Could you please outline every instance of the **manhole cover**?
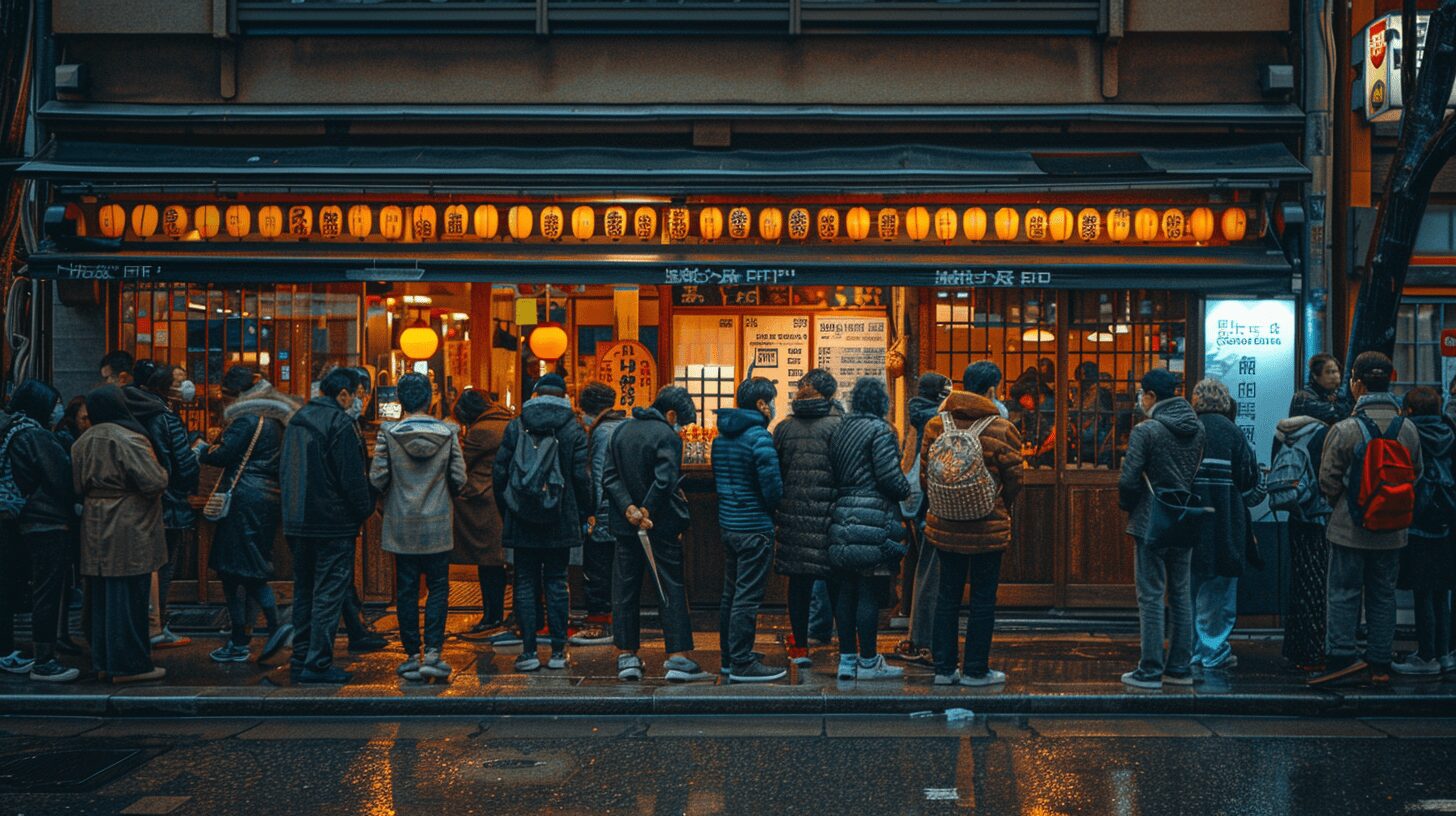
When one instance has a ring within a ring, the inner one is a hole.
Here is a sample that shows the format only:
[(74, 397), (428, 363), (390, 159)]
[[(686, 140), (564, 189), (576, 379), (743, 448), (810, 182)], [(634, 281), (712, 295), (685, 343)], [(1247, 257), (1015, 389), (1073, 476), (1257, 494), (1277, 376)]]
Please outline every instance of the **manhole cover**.
[(548, 763), (539, 760), (519, 759), (494, 759), (483, 761), (482, 767), (492, 769), (509, 769), (514, 770), (532, 768), (543, 766)]
[(160, 752), (155, 750), (134, 748), (99, 748), (95, 749), (72, 749), (37, 752), (0, 759), (0, 790), (11, 792), (42, 792), (59, 793), (88, 791), (107, 783), (135, 769)]

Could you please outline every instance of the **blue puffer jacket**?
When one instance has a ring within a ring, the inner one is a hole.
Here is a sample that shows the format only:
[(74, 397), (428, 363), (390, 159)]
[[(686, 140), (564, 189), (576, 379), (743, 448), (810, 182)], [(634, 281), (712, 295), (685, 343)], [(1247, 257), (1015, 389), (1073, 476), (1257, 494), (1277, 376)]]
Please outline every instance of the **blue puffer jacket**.
[(737, 532), (772, 532), (774, 528), (771, 512), (783, 496), (783, 484), (778, 457), (771, 436), (766, 429), (767, 418), (756, 409), (734, 409), (717, 410), (718, 435), (713, 441), (711, 459), (719, 501), (719, 521), (722, 529)]

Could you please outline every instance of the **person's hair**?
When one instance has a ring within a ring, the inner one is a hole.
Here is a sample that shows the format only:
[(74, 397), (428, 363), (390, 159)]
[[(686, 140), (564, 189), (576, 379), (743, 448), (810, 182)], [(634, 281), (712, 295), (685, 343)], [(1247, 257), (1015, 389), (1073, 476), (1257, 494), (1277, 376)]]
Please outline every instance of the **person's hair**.
[(19, 384), (10, 398), (9, 408), (12, 413), (23, 414), (47, 426), (53, 407), (60, 399), (59, 394), (53, 387), (42, 381), (34, 379), (27, 379)]
[(1140, 386), (1145, 392), (1152, 393), (1159, 402), (1177, 396), (1178, 380), (1177, 376), (1169, 370), (1162, 368), (1154, 368), (1144, 374), (1140, 381)]
[(1404, 397), (1403, 405), (1407, 413), (1414, 416), (1435, 416), (1440, 415), (1442, 406), (1442, 397), (1436, 389), (1428, 386), (1419, 386), (1410, 390)]
[(466, 389), (457, 399), (453, 408), (453, 413), (456, 419), (464, 426), (468, 426), (474, 423), (489, 407), (490, 402), (483, 393), (475, 389)]
[(1230, 397), (1228, 409), (1223, 414), (1231, 421), (1236, 420), (1238, 412), (1238, 401)]
[(1195, 411), (1201, 414), (1206, 413), (1227, 415), (1232, 405), (1232, 398), (1226, 384), (1215, 378), (1209, 377), (1199, 381), (1193, 386), (1191, 403)]
[(601, 381), (593, 380), (585, 385), (580, 393), (578, 402), (582, 411), (590, 415), (596, 415), (613, 407), (616, 403), (617, 392), (609, 385)]
[(252, 387), (257, 371), (250, 366), (239, 364), (228, 369), (222, 378), (221, 389), (223, 393), (233, 395), (240, 394)]
[(1081, 364), (1077, 367), (1077, 379), (1079, 383), (1084, 383), (1091, 382), (1096, 383), (1100, 382), (1101, 374), (1097, 364), (1094, 362), (1089, 361)]
[(79, 414), (86, 404), (84, 395), (76, 395), (67, 404), (63, 417), (57, 425), (57, 429), (67, 429), (75, 436), (79, 436), (80, 432), (79, 423)]
[(174, 367), (168, 364), (158, 364), (148, 378), (142, 383), (147, 391), (165, 397), (169, 395), (174, 383), (173, 371)]
[(1031, 396), (1038, 400), (1042, 398), (1042, 376), (1040, 370), (1035, 365), (1025, 369), (1023, 373), (1011, 384), (1009, 395), (1014, 400), (1018, 400), (1023, 396)]
[(807, 386), (824, 399), (831, 399), (838, 390), (838, 383), (832, 373), (822, 368), (816, 368), (808, 371), (799, 380), (800, 387)]
[(349, 367), (353, 371), (356, 377), (356, 390), (361, 386), (367, 394), (372, 391), (372, 381), (368, 370), (362, 367)]
[(651, 407), (664, 415), (670, 410), (677, 412), (678, 422), (683, 425), (690, 425), (696, 423), (696, 408), (689, 393), (685, 388), (678, 386), (664, 386), (658, 392)]
[(336, 398), (341, 391), (346, 391), (352, 395), (356, 388), (356, 375), (350, 370), (343, 368), (335, 368), (326, 375), (320, 383), (320, 394), (331, 399)]
[(130, 373), (136, 363), (132, 354), (124, 350), (113, 350), (102, 357), (98, 365), (98, 371), (103, 368), (109, 368), (113, 375), (124, 373)]
[(917, 383), (917, 395), (923, 398), (937, 401), (941, 400), (950, 383), (950, 378), (938, 372), (930, 371), (922, 374)]
[(981, 360), (969, 364), (964, 371), (962, 381), (963, 386), (966, 391), (971, 393), (980, 394), (999, 385), (1002, 379), (1002, 372), (996, 364), (988, 360)]
[(851, 393), (851, 410), (856, 413), (868, 414), (882, 418), (888, 413), (890, 405), (890, 398), (885, 384), (879, 379), (872, 377), (861, 377), (856, 381)]
[(771, 380), (763, 377), (753, 377), (743, 381), (739, 386), (736, 395), (736, 405), (740, 408), (755, 408), (760, 400), (772, 404), (777, 396), (777, 388)]
[(158, 363), (150, 359), (141, 359), (136, 362), (131, 371), (132, 377), (132, 382), (136, 385), (144, 387), (149, 382), (152, 375), (158, 368)]
[(1322, 352), (1311, 357), (1308, 363), (1308, 376), (1309, 380), (1313, 381), (1321, 374), (1328, 363), (1332, 363), (1336, 365), (1337, 369), (1341, 367), (1338, 359), (1333, 354)]
[(402, 409), (409, 413), (415, 413), (425, 409), (429, 405), (432, 395), (432, 387), (427, 377), (418, 373), (408, 373), (400, 377), (397, 386), (397, 396)]
[(1362, 383), (1368, 391), (1379, 393), (1388, 391), (1394, 375), (1394, 367), (1389, 357), (1379, 351), (1366, 351), (1357, 356), (1352, 366), (1351, 379)]

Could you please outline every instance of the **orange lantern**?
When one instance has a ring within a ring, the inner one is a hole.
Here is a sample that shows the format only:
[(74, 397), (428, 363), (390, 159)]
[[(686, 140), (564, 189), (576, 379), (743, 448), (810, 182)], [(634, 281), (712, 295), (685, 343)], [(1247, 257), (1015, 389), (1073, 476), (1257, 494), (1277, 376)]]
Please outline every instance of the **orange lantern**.
[(247, 206), (238, 204), (227, 206), (223, 217), (225, 230), (230, 237), (241, 238), (247, 235), (251, 229), (251, 213)]
[(124, 234), (126, 226), (126, 218), (124, 209), (118, 204), (108, 204), (100, 207), (97, 214), (98, 230), (103, 237), (114, 239), (119, 238)]
[(1048, 236), (1048, 218), (1046, 212), (1038, 208), (1032, 208), (1027, 211), (1025, 217), (1025, 230), (1027, 239), (1035, 241), (1045, 240)]
[(1011, 241), (1017, 238), (1019, 226), (1019, 214), (1014, 208), (1008, 207), (999, 208), (995, 215), (995, 232), (998, 239), (1004, 241)]
[(738, 239), (744, 239), (750, 236), (752, 221), (752, 216), (748, 207), (733, 207), (728, 214), (728, 231), (731, 238)]
[(186, 208), (179, 205), (169, 205), (162, 210), (161, 227), (164, 234), (175, 239), (181, 238), (186, 233), (188, 222), (188, 217)]
[(371, 233), (373, 226), (373, 213), (368, 205), (358, 204), (350, 206), (347, 215), (347, 226), (350, 236), (359, 240), (363, 240)]
[(154, 204), (143, 204), (133, 208), (131, 215), (131, 224), (133, 234), (141, 238), (150, 238), (156, 231), (159, 222), (158, 211)]
[(313, 226), (313, 212), (311, 207), (304, 205), (297, 205), (289, 208), (287, 228), (289, 234), (296, 238), (306, 238), (311, 234)]
[(1247, 225), (1247, 215), (1244, 209), (1240, 207), (1232, 207), (1224, 211), (1221, 217), (1221, 230), (1225, 239), (1231, 242), (1236, 242), (1241, 240), (1245, 237)]
[(542, 209), (540, 217), (540, 226), (542, 237), (554, 241), (561, 238), (565, 229), (565, 221), (564, 214), (561, 208), (552, 204)]
[(818, 236), (821, 240), (830, 241), (838, 237), (840, 222), (838, 211), (832, 208), (824, 208), (818, 211), (816, 218)]
[(782, 230), (783, 217), (780, 209), (771, 207), (760, 210), (758, 222), (760, 235), (764, 240), (773, 241), (779, 240)]
[(1215, 226), (1214, 217), (1210, 209), (1206, 207), (1200, 207), (1194, 209), (1189, 216), (1187, 226), (1189, 232), (1197, 243), (1202, 244), (1211, 239)]
[(1169, 240), (1181, 240), (1185, 233), (1185, 217), (1179, 209), (1169, 209), (1162, 215), (1162, 229), (1165, 237)]
[(343, 213), (340, 207), (335, 205), (328, 205), (319, 210), (319, 233), (322, 238), (329, 239), (335, 239), (341, 236), (343, 232)]
[(1053, 241), (1062, 242), (1070, 238), (1074, 228), (1074, 219), (1070, 209), (1059, 207), (1052, 210), (1048, 216), (1048, 229), (1049, 235)]
[(1134, 232), (1138, 240), (1147, 242), (1155, 240), (1158, 234), (1159, 222), (1158, 214), (1152, 208), (1142, 208), (1137, 211), (1134, 221)]
[(690, 231), (690, 215), (688, 209), (684, 207), (671, 207), (667, 209), (664, 228), (669, 240), (681, 241), (686, 239)]
[(929, 233), (930, 227), (930, 215), (927, 207), (917, 206), (908, 209), (905, 215), (905, 227), (906, 233), (912, 240), (917, 241), (923, 240)]
[(445, 239), (459, 239), (464, 238), (471, 225), (469, 209), (465, 205), (455, 204), (445, 208), (443, 215), (442, 235)]
[(439, 334), (421, 319), (417, 319), (414, 324), (403, 330), (399, 337), (399, 349), (408, 358), (415, 360), (422, 360), (431, 358), (439, 348)]
[(517, 240), (524, 240), (530, 236), (533, 228), (533, 214), (529, 207), (524, 205), (517, 205), (510, 208), (507, 215), (508, 229), (510, 236)]
[(568, 338), (566, 331), (559, 323), (551, 322), (538, 324), (531, 332), (528, 339), (528, 344), (531, 351), (538, 359), (549, 361), (556, 360), (563, 356), (567, 350)]
[(973, 207), (967, 209), (962, 216), (962, 228), (966, 238), (971, 241), (976, 242), (982, 240), (986, 234), (988, 222), (985, 210), (979, 207)]
[(204, 239), (209, 239), (216, 236), (219, 230), (221, 218), (219, 208), (214, 205), (204, 205), (197, 208), (194, 214), (194, 224), (199, 236)]
[(900, 216), (897, 210), (890, 208), (883, 208), (877, 213), (876, 220), (877, 234), (881, 239), (889, 241), (898, 237), (900, 225)]
[(1107, 230), (1108, 236), (1112, 241), (1119, 242), (1123, 241), (1131, 234), (1132, 222), (1132, 214), (1127, 208), (1113, 208), (1107, 212)]
[(476, 238), (487, 240), (496, 238), (499, 231), (499, 214), (495, 205), (485, 204), (476, 207), (473, 214), (473, 231)]
[(621, 206), (612, 206), (605, 211), (603, 220), (604, 234), (613, 241), (618, 241), (627, 234), (628, 217), (625, 208)]
[(934, 225), (937, 238), (943, 242), (950, 242), (956, 237), (959, 217), (951, 207), (941, 207), (934, 213)]
[(438, 223), (436, 209), (430, 204), (414, 206), (411, 212), (411, 225), (415, 240), (423, 241), (438, 238)]
[(280, 207), (275, 205), (267, 205), (259, 209), (258, 218), (259, 234), (266, 238), (275, 238), (281, 236), (284, 225), (284, 216)]
[(1078, 237), (1083, 241), (1094, 241), (1099, 237), (1101, 230), (1101, 215), (1095, 208), (1084, 208), (1078, 213), (1076, 221), (1076, 229)]
[(704, 207), (699, 214), (699, 232), (702, 239), (708, 241), (714, 241), (721, 237), (723, 229), (723, 214), (720, 208), (714, 207)]
[(640, 240), (650, 240), (655, 235), (657, 226), (657, 213), (652, 207), (642, 206), (635, 211), (633, 219), (633, 227), (634, 235)]
[(586, 241), (593, 237), (595, 229), (595, 213), (592, 207), (584, 204), (573, 209), (571, 227), (573, 236), (579, 240)]
[(404, 216), (403, 209), (396, 205), (388, 205), (381, 209), (379, 223), (379, 229), (381, 236), (388, 240), (394, 241), (403, 239), (404, 233)]
[(791, 239), (801, 241), (807, 239), (810, 229), (810, 215), (808, 210), (804, 208), (794, 208), (789, 211), (787, 218), (787, 231)]

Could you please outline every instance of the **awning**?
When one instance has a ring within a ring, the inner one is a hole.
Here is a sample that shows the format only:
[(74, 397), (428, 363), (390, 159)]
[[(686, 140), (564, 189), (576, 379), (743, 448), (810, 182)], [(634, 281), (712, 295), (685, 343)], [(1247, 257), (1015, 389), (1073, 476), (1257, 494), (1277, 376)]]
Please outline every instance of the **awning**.
[(922, 145), (772, 151), (604, 148), (439, 147), (235, 147), (54, 141), (20, 169), (20, 174), (90, 191), (324, 191), (512, 194), (516, 195), (643, 194), (686, 196), (708, 193), (789, 194), (853, 194), (966, 193), (1015, 190), (1253, 189), (1306, 178), (1310, 172), (1280, 143), (1171, 149), (991, 150)]

